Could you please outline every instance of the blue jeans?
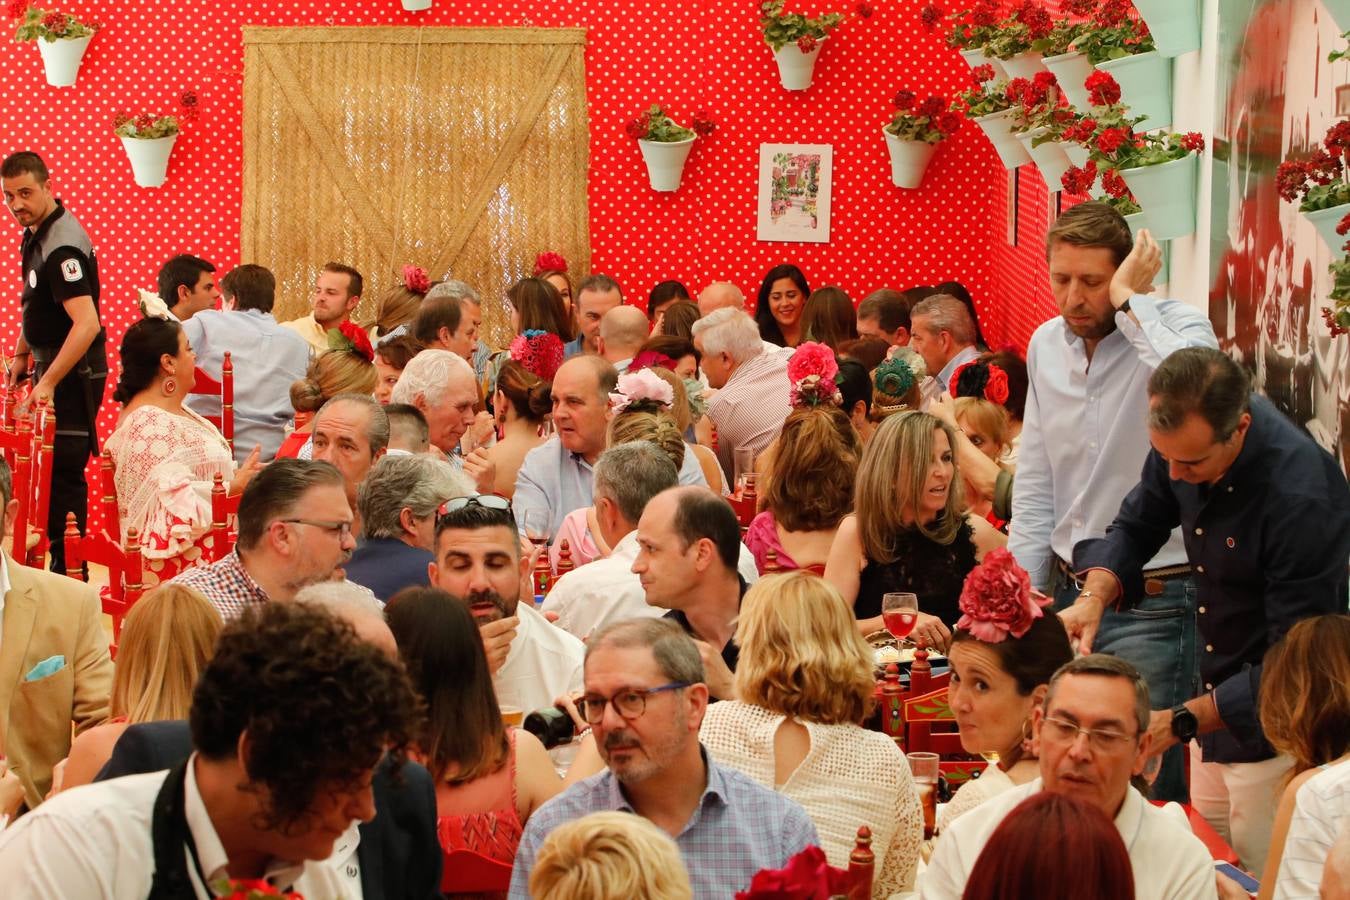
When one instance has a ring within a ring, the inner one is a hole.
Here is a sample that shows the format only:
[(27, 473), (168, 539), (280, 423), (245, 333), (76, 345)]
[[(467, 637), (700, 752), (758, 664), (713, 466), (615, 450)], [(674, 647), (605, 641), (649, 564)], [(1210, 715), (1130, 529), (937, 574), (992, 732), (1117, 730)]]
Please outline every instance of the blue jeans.
[[(1165, 710), (1194, 697), (1198, 680), (1196, 653), (1196, 591), (1193, 581), (1189, 577), (1166, 580), (1162, 594), (1146, 596), (1127, 611), (1119, 612), (1109, 609), (1104, 613), (1092, 651), (1116, 655), (1132, 663), (1148, 682), (1151, 705), (1154, 710)], [(1188, 798), (1184, 765), (1185, 746), (1176, 746), (1163, 754), (1160, 768), (1152, 790), (1153, 799), (1186, 802)], [(1056, 568), (1053, 593), (1055, 610), (1061, 610), (1072, 604), (1080, 590)]]

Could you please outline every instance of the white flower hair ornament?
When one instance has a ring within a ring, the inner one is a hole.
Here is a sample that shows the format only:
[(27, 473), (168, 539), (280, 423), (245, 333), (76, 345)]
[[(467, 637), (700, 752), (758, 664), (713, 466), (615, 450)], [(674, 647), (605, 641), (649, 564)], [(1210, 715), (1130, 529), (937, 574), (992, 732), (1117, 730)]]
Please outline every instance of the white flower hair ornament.
[(144, 289), (139, 289), (139, 307), (144, 317), (168, 320), (173, 318), (171, 311), (158, 294)]
[(612, 411), (616, 414), (626, 411), (638, 411), (657, 412), (668, 411), (673, 407), (674, 395), (672, 386), (650, 370), (644, 369), (636, 372), (623, 374), (619, 377), (616, 390), (609, 395)]

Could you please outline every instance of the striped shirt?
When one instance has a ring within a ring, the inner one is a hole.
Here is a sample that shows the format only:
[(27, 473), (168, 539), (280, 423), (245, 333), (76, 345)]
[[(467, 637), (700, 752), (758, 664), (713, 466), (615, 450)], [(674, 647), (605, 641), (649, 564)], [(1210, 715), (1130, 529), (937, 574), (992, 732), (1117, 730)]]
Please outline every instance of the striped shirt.
[(1317, 899), (1328, 853), (1343, 829), (1350, 828), (1350, 761), (1331, 765), (1311, 778), (1299, 788), (1282, 855), (1274, 892), (1275, 900), (1297, 900), (1301, 898)]
[[(730, 898), (749, 887), (752, 877), (762, 869), (784, 868), (790, 858), (808, 846), (820, 844), (816, 828), (800, 804), (760, 785), (739, 772), (716, 765), (703, 750), (702, 756), (707, 768), (707, 786), (693, 814), (676, 839), (696, 898)], [(529, 898), (528, 881), (540, 846), (553, 828), (597, 811), (635, 812), (624, 796), (617, 780), (608, 769), (576, 784), (541, 807), (530, 818), (518, 848), (510, 887), (510, 898)]]
[(764, 351), (739, 365), (708, 404), (707, 414), (717, 429), (718, 441), (717, 455), (729, 484), (736, 476), (734, 465), (735, 450), (749, 447), (757, 457), (775, 439), (791, 409), (787, 364), (793, 352), (792, 348), (777, 348), (772, 352)]
[(226, 623), (241, 615), (248, 606), (269, 602), (269, 597), (245, 569), (236, 549), (228, 555), (210, 565), (190, 568), (172, 579), (172, 583), (181, 584), (201, 592), (212, 604)]

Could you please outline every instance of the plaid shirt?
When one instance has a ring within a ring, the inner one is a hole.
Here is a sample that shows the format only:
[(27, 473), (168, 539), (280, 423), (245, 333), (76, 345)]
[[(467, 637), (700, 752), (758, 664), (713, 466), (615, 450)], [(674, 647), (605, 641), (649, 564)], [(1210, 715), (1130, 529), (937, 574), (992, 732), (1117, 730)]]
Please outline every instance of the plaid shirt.
[(172, 583), (181, 584), (201, 592), (212, 604), (226, 623), (238, 616), (250, 605), (269, 602), (269, 597), (245, 569), (236, 549), (220, 560), (207, 566), (190, 568), (172, 579)]
[[(763, 787), (739, 772), (716, 765), (703, 750), (702, 756), (707, 769), (707, 784), (698, 806), (676, 840), (696, 898), (730, 898), (748, 888), (755, 873), (764, 868), (783, 868), (791, 857), (809, 845), (819, 845), (816, 828), (800, 804), (780, 794)], [(553, 828), (593, 812), (615, 810), (635, 813), (609, 769), (580, 782), (548, 802), (530, 817), (517, 851), (510, 888), (510, 898), (529, 898), (528, 881), (540, 846)]]

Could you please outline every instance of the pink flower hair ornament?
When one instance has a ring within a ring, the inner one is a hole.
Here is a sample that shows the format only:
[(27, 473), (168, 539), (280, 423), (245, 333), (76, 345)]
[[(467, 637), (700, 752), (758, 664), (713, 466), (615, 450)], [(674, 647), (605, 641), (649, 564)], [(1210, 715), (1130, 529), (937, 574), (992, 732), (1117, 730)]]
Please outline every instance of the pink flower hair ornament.
[(959, 604), (962, 615), (956, 627), (966, 631), (973, 637), (987, 643), (1000, 643), (1009, 637), (1020, 638), (1029, 630), (1035, 620), (1045, 615), (1042, 609), (1050, 603), (1050, 598), (1032, 590), (1027, 572), (1018, 565), (1013, 556), (1006, 548), (997, 548), (986, 554), (982, 563), (970, 572), (965, 581)]
[(616, 414), (626, 411), (636, 412), (640, 411), (657, 412), (669, 411), (673, 407), (674, 399), (673, 389), (669, 383), (648, 369), (644, 369), (636, 372), (627, 372), (619, 377), (616, 391), (609, 394), (612, 411)]
[(791, 386), (790, 402), (795, 407), (842, 404), (842, 396), (835, 381), (838, 371), (838, 363), (833, 351), (825, 344), (814, 342), (801, 343), (788, 361), (787, 374)]

